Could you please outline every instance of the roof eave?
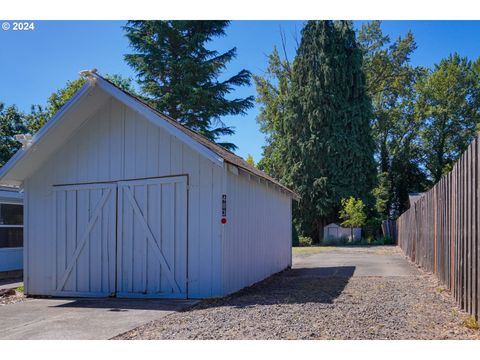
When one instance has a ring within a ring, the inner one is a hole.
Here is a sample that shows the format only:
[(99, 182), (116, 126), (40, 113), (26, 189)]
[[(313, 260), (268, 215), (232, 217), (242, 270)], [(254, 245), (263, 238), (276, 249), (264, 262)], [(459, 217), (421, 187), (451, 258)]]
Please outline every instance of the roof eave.
[(77, 102), (92, 86), (89, 81), (78, 90), (70, 100), (66, 102), (56, 114), (32, 137), (31, 144), (27, 147), (23, 147), (18, 150), (0, 170), (0, 184), (16, 185), (20, 186), (23, 184), (18, 180), (9, 180), (5, 182), (3, 181), (8, 173), (26, 156), (31, 152), (32, 152), (35, 146), (42, 142), (44, 135), (53, 130), (60, 120)]

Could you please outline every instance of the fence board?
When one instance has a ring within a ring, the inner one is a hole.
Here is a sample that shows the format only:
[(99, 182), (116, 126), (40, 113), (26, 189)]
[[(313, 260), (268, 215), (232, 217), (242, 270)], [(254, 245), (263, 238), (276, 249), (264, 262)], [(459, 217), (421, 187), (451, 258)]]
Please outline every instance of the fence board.
[(440, 281), (450, 290), (458, 305), (478, 319), (480, 310), (480, 248), (479, 241), (480, 233), (479, 229), (480, 221), (480, 183), (480, 141), (477, 137), (460, 157), (450, 173), (443, 176), (439, 182), (419, 199), (405, 212), (396, 220), (396, 235), (397, 243), (408, 258), (426, 270), (434, 273)]

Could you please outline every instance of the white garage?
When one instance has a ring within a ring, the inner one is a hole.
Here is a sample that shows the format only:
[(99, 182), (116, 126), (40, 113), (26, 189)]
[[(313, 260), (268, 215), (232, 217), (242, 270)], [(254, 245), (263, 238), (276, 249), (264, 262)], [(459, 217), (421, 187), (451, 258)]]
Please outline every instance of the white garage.
[(31, 295), (196, 298), (224, 296), (291, 266), (291, 203), (295, 194), (239, 157), (180, 125), (96, 74), (89, 73), (87, 82), (59, 112), (31, 139), (23, 139), (24, 145), (0, 171), (0, 184), (21, 186), (24, 190), (24, 270), (26, 293)]

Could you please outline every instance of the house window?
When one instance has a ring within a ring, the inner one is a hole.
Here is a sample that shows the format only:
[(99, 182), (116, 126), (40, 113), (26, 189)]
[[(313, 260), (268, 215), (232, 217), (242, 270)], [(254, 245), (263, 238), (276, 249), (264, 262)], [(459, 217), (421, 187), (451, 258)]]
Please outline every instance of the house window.
[(23, 247), (23, 205), (16, 204), (0, 203), (0, 248), (8, 248)]

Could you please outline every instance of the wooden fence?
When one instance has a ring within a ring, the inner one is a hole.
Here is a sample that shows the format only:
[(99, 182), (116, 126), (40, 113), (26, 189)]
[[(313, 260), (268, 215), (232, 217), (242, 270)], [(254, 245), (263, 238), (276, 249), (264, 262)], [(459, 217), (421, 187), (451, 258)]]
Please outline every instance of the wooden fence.
[(426, 193), (397, 219), (397, 234), (398, 244), (405, 254), (414, 262), (426, 270), (434, 273), (443, 284), (451, 291), (460, 307), (475, 316), (478, 321), (480, 310), (480, 248), (479, 244), (480, 220), (479, 186), (480, 168), (480, 141), (477, 137), (459, 159), (451, 172), (443, 177), (431, 190)]

